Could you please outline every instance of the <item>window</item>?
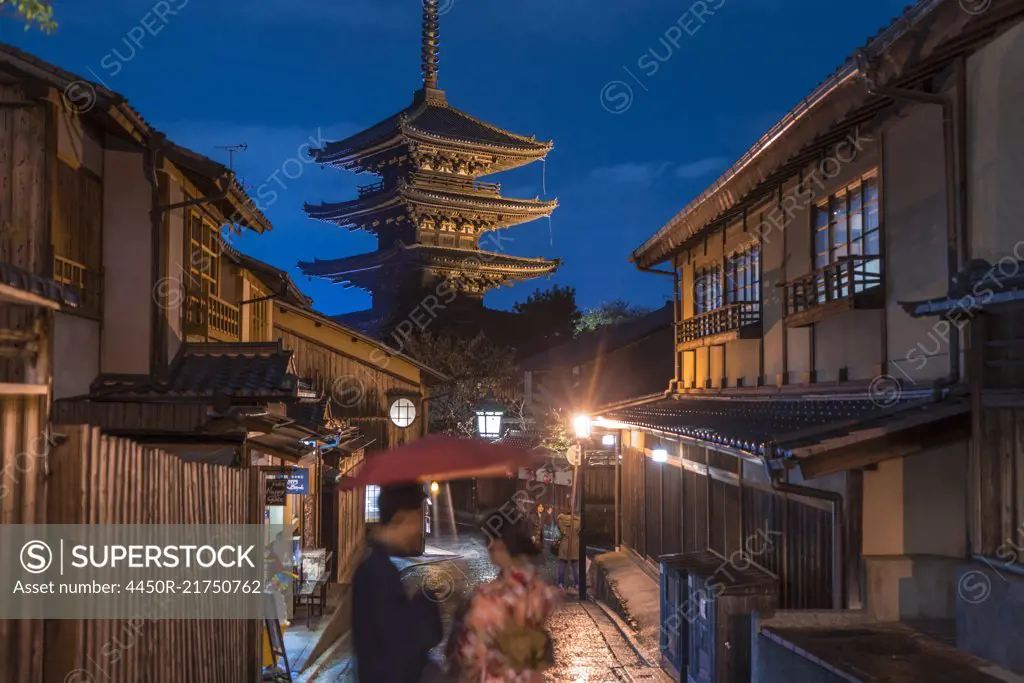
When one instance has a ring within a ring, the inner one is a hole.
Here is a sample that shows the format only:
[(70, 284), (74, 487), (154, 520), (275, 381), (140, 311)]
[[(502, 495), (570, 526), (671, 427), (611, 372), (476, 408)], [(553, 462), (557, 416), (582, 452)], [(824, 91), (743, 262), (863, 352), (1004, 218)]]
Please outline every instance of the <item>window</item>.
[(365, 523), (378, 523), (381, 521), (380, 516), (379, 503), (380, 487), (375, 485), (368, 485), (365, 490), (365, 504), (364, 519)]
[(189, 262), (188, 269), (187, 288), (203, 297), (220, 295), (220, 258), (222, 251), (220, 236), (213, 224), (196, 213), (191, 213), (190, 219)]
[(727, 261), (726, 268), (727, 302), (731, 304), (736, 303), (760, 303), (760, 254), (758, 246), (753, 246), (747, 250), (736, 253)]
[(389, 413), (390, 418), (393, 423), (400, 428), (406, 428), (412, 424), (416, 418), (416, 406), (409, 398), (397, 398), (391, 405)]
[(75, 287), (80, 291), (82, 299), (81, 313), (99, 318), (102, 301), (102, 181), (85, 168), (75, 168), (61, 161), (57, 170), (57, 200), (54, 211), (52, 240), (53, 250), (53, 279), (57, 282)]
[(481, 437), (488, 438), (499, 438), (501, 435), (501, 429), (503, 413), (497, 412), (477, 412), (478, 427), (478, 431)]
[(248, 341), (268, 341), (270, 336), (268, 326), (270, 315), (270, 300), (256, 301), (258, 299), (268, 296), (266, 292), (254, 284), (251, 284), (249, 299), (254, 300), (249, 304), (250, 308), (250, 324), (249, 337)]
[[(846, 260), (854, 259), (853, 293), (860, 292), (879, 281), (880, 269), (880, 230), (877, 172), (873, 171), (860, 179), (836, 192), (815, 206), (812, 213), (812, 222), (814, 233), (814, 266), (816, 270), (840, 263)], [(837, 284), (840, 296), (849, 296), (849, 282), (843, 281)], [(825, 296), (823, 291), (818, 297)]]
[(696, 272), (694, 284), (695, 314), (707, 313), (723, 306), (722, 270), (720, 265), (701, 269)]
[[(223, 250), (222, 238), (218, 229), (213, 222), (203, 217), (197, 212), (189, 212), (188, 217), (187, 233), (188, 241), (186, 246), (188, 266), (182, 267), (187, 306), (186, 311), (186, 327), (189, 332), (224, 341), (238, 341), (241, 337), (241, 315), (239, 307), (224, 300), (221, 266), (221, 258)], [(236, 290), (231, 296), (237, 296)]]

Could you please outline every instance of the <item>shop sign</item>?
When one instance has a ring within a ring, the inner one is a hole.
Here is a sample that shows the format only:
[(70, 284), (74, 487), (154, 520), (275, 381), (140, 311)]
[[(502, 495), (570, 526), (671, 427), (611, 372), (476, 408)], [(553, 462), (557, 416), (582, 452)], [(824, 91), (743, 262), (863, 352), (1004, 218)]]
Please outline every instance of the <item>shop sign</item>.
[(284, 506), (286, 503), (286, 499), (288, 492), (288, 479), (268, 479), (265, 481), (266, 487), (266, 506)]

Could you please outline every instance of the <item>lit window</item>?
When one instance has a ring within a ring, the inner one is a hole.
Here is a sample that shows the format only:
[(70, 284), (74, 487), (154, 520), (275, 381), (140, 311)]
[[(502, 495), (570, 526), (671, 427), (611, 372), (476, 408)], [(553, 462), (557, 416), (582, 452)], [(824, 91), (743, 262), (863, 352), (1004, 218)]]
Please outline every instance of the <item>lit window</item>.
[(365, 490), (365, 523), (380, 523), (379, 499), (380, 493), (380, 487), (375, 485), (368, 485)]
[(393, 423), (400, 428), (405, 428), (411, 425), (416, 419), (416, 406), (409, 398), (399, 398), (392, 403), (389, 414)]

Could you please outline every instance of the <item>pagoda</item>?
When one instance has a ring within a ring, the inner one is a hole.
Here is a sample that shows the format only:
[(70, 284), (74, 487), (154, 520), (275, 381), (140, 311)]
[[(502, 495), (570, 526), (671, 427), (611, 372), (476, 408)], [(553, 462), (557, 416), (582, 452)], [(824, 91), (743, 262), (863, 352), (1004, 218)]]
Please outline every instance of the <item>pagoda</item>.
[(336, 320), (382, 337), (421, 307), (429, 307), (425, 319), (440, 318), (444, 327), (454, 323), (473, 324), (499, 313), (483, 308), (483, 295), (492, 288), (551, 274), (560, 266), (560, 260), (518, 257), (502, 252), (499, 235), (488, 233), (551, 215), (558, 202), (504, 197), (500, 185), (479, 178), (544, 159), (554, 144), (515, 134), (482, 121), (450, 105), (438, 84), (438, 0), (423, 0), (422, 73), (423, 87), (414, 94), (411, 105), (364, 131), (310, 152), (321, 165), (377, 175), (377, 182), (359, 187), (356, 200), (305, 206), (307, 215), (352, 230), (366, 230), (377, 236), (377, 251), (349, 257), (298, 263), (303, 273), (372, 293), (372, 309), (336, 316)]

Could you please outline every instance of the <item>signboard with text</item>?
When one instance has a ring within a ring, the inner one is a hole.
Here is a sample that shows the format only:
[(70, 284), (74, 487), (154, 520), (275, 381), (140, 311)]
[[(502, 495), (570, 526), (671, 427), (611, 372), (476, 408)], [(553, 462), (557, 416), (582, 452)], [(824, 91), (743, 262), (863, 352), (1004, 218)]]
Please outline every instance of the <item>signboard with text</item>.
[(266, 506), (284, 506), (286, 503), (286, 499), (288, 492), (288, 479), (268, 479), (266, 481)]

